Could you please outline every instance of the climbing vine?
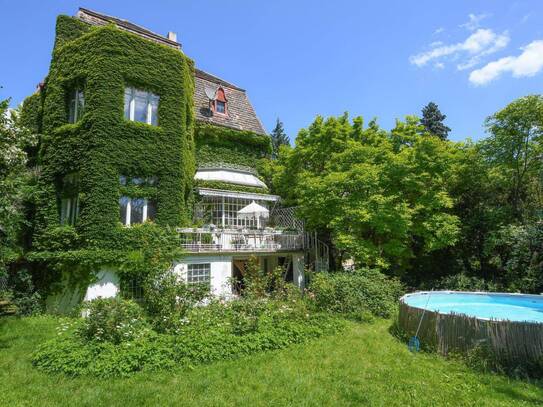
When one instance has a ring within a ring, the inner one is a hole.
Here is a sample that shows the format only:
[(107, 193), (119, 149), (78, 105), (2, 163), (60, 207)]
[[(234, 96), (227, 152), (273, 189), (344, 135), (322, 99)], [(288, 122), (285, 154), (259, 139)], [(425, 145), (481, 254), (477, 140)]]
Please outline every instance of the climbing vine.
[[(46, 271), (48, 285), (67, 273), (80, 282), (91, 281), (97, 270), (106, 267), (115, 267), (123, 277), (148, 272), (169, 266), (175, 257), (179, 258), (179, 237), (174, 227), (190, 223), (193, 198), (193, 178), (196, 162), (220, 161), (256, 167), (258, 160), (270, 154), (271, 146), (269, 136), (205, 124), (195, 125), (193, 112), (194, 72), (193, 62), (179, 50), (156, 43), (119, 29), (113, 25), (91, 26), (75, 18), (60, 15), (57, 20), (55, 44), (49, 72), (41, 91), (27, 98), (23, 107), (25, 126), (42, 135), (35, 159), (40, 169), (35, 198), (32, 245), (26, 259)], [(158, 125), (154, 126), (124, 119), (124, 91), (128, 86), (158, 95)], [(119, 201), (120, 196), (153, 198), (157, 203), (156, 222), (126, 228), (120, 224)], [(78, 204), (78, 216), (74, 225), (61, 225), (61, 199), (76, 195)], [(84, 98), (83, 115), (74, 123), (69, 123), (69, 104), (75, 90), (82, 91)], [(77, 176), (77, 191), (64, 191), (66, 176)], [(133, 179), (154, 179), (152, 184), (135, 185), (122, 180)], [(228, 189), (246, 190), (227, 185)]]

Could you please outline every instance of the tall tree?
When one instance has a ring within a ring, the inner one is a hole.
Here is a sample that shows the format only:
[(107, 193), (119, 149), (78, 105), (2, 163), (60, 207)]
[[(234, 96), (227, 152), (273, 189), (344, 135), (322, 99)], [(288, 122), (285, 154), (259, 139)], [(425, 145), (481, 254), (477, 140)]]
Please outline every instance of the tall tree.
[(526, 217), (541, 209), (542, 204), (541, 189), (541, 173), (543, 169), (543, 97), (539, 95), (531, 95), (517, 99), (500, 111), (489, 117), (486, 122), (486, 127), (491, 136), (482, 142), (482, 148), (487, 159), (505, 181), (506, 195), (507, 202), (503, 202), (510, 207), (513, 218), (518, 221), (526, 220)]
[(282, 145), (290, 146), (290, 141), (284, 130), (283, 123), (277, 117), (276, 125), (271, 133), (272, 145), (272, 158), (275, 159), (279, 156), (279, 150)]
[(438, 105), (433, 102), (429, 102), (422, 110), (422, 116), (421, 123), (425, 128), (428, 132), (438, 137), (443, 140), (446, 140), (451, 129), (442, 122), (446, 119), (446, 115), (442, 114), (438, 107)]
[(362, 118), (356, 118), (352, 122), (345, 116), (324, 119), (320, 116), (306, 129), (301, 130), (296, 140), (296, 147), (287, 155), (281, 154), (279, 161), (285, 160), (282, 186), (295, 191), (299, 211), (310, 228), (329, 231), (336, 250), (354, 259), (357, 265), (378, 267), (402, 274), (412, 267), (412, 263), (419, 253), (427, 253), (455, 244), (459, 229), (458, 218), (451, 214), (453, 203), (446, 190), (454, 158), (452, 146), (434, 137), (423, 137), (424, 130), (416, 118), (408, 118), (406, 122), (399, 122), (391, 133), (381, 130), (374, 121), (364, 128)]
[(9, 110), (9, 100), (2, 100), (0, 104), (0, 276), (6, 269), (6, 264), (16, 258), (21, 253), (21, 237), (22, 229), (25, 223), (24, 202), (29, 193), (29, 181), (32, 175), (27, 166), (27, 150), (31, 147), (36, 145), (37, 136), (20, 125), (20, 111)]

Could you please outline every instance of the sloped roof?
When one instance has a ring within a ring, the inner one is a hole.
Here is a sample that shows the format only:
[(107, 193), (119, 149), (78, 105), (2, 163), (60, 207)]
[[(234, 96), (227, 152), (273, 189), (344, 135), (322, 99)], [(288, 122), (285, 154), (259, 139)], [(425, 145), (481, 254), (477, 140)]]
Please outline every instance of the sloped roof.
[[(196, 119), (200, 121), (241, 130), (251, 131), (260, 134), (266, 134), (263, 127), (254, 110), (244, 90), (215, 76), (195, 68), (195, 91), (194, 95), (195, 113)], [(227, 115), (213, 114), (209, 108), (209, 100), (205, 93), (205, 86), (215, 88), (220, 87), (224, 90), (227, 103)]]
[[(260, 134), (266, 133), (247, 96), (245, 90), (218, 77), (195, 68), (195, 88), (194, 93), (195, 117), (198, 121), (245, 131), (251, 131)], [(121, 29), (140, 36), (152, 41), (181, 50), (181, 44), (128, 21), (80, 7), (75, 17), (91, 25), (104, 25), (112, 23)], [(205, 93), (205, 86), (217, 88), (222, 86), (227, 102), (227, 115), (213, 114), (209, 108), (209, 100)]]

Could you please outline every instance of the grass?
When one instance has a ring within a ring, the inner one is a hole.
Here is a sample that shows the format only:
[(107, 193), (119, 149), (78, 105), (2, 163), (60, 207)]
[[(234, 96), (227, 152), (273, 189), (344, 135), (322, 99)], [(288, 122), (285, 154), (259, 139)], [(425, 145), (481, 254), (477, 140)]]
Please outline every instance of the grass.
[(101, 406), (157, 405), (238, 406), (281, 406), (290, 405), (313, 406), (338, 405), (415, 406), (487, 406), (540, 405), (543, 400), (543, 387), (490, 374), (482, 374), (471, 370), (460, 362), (446, 360), (438, 356), (429, 354), (412, 354), (387, 332), (391, 321), (379, 321), (373, 324), (349, 323), (348, 329), (341, 334), (283, 350), (197, 367), (191, 370), (155, 373), (139, 373), (127, 379), (104, 380), (89, 378), (72, 379), (64, 376), (49, 376), (31, 367), (30, 356), (37, 345), (54, 335), (58, 321), (51, 317), (19, 318), (0, 318), (0, 406), (49, 406), (54, 405)]

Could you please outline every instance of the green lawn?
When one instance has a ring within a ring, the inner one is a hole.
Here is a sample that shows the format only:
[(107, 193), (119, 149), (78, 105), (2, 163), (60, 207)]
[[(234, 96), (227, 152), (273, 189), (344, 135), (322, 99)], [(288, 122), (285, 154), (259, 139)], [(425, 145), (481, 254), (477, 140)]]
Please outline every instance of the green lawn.
[(388, 333), (389, 321), (380, 321), (373, 324), (350, 324), (343, 333), (306, 344), (279, 351), (172, 372), (136, 374), (128, 379), (101, 380), (89, 378), (72, 379), (62, 376), (49, 376), (34, 369), (30, 363), (30, 355), (36, 345), (55, 334), (56, 320), (49, 317), (19, 319), (0, 317), (0, 406), (36, 406), (59, 405), (81, 406), (178, 405), (215, 406), (232, 405), (265, 406), (305, 405), (310, 406), (333, 405), (424, 406), (448, 405), (452, 406), (473, 405), (484, 406), (541, 405), (543, 401), (543, 387), (495, 375), (475, 373), (459, 362), (447, 361), (435, 355), (412, 354)]

